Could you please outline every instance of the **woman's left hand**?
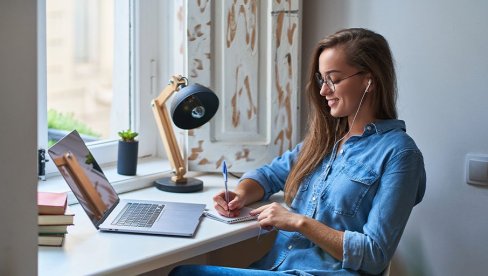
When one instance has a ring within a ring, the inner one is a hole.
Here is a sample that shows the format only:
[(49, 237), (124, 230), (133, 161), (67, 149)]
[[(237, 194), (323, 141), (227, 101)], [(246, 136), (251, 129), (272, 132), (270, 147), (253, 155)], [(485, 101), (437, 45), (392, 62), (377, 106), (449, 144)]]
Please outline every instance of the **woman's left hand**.
[(274, 227), (282, 230), (289, 231), (298, 231), (298, 228), (304, 216), (289, 211), (279, 203), (272, 203), (267, 205), (262, 206), (250, 212), (251, 215), (258, 215), (257, 219), (261, 227), (265, 229), (270, 230)]

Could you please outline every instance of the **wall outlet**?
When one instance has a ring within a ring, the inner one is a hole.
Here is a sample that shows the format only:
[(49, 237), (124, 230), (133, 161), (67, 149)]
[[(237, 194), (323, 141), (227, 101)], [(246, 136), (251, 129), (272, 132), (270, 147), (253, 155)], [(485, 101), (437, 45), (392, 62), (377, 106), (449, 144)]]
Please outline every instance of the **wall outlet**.
[(465, 162), (465, 172), (466, 180), (467, 184), (474, 185), (481, 185), (488, 186), (488, 155), (484, 154), (467, 154)]

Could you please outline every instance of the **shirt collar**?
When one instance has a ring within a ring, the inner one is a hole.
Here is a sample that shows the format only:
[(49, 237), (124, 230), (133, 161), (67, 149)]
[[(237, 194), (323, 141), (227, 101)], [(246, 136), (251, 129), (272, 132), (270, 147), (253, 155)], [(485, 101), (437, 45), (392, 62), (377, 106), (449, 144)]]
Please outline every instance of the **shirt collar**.
[(388, 131), (395, 129), (401, 129), (406, 132), (406, 125), (404, 121), (402, 120), (392, 119), (388, 119), (390, 120), (382, 120), (367, 124), (365, 127), (364, 131), (364, 135), (370, 135), (374, 133), (381, 134)]

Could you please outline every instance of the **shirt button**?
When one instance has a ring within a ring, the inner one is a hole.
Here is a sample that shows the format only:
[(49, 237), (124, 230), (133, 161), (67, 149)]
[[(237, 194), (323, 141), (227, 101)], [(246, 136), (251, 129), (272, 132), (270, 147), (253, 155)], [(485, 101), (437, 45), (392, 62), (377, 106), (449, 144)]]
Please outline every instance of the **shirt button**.
[(369, 132), (371, 130), (371, 126), (367, 126), (366, 128)]
[(341, 149), (340, 152), (340, 154), (343, 154), (344, 153), (344, 149)]
[(289, 245), (288, 248), (290, 250), (294, 247), (291, 245)]
[(316, 199), (315, 195), (312, 199), (314, 202)]

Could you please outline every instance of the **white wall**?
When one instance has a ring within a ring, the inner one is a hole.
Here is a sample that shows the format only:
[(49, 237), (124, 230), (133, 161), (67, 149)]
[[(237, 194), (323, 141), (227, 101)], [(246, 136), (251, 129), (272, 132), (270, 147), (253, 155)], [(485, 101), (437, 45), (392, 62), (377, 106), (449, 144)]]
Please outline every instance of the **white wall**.
[(324, 36), (345, 27), (365, 27), (381, 33), (389, 42), (396, 60), (399, 90), (399, 100), (398, 105), (400, 118), (406, 120), (408, 133), (413, 136), (424, 155), (428, 179), (425, 200), (414, 209), (395, 257), (394, 267), (399, 275), (486, 275), (488, 270), (488, 188), (469, 186), (464, 182), (464, 160), (466, 153), (488, 153), (488, 52), (488, 1), (420, 0), (401, 1), (383, 0), (361, 1), (329, 1), (305, 0), (304, 4), (303, 39), (303, 64), (302, 77), (304, 77), (311, 50), (317, 41)]
[(36, 208), (37, 172), (36, 152), (37, 148), (37, 127), (36, 116), (37, 110), (36, 95), (37, 83), (36, 10), (37, 0), (1, 0), (0, 5), (0, 121), (1, 130), (0, 141), (0, 266), (0, 275), (37, 275), (37, 212)]

